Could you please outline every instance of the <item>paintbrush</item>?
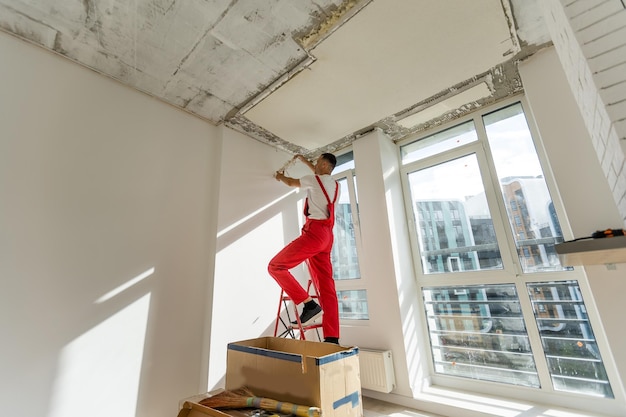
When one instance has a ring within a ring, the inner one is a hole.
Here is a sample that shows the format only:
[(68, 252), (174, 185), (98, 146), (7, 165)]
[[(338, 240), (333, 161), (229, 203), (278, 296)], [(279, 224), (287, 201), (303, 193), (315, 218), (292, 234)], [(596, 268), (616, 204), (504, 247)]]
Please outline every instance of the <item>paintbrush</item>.
[(284, 174), (285, 170), (295, 164), (298, 155), (296, 155), (290, 159), (279, 169), (274, 173), (274, 177), (278, 173)]
[(286, 414), (292, 414), (301, 417), (321, 417), (321, 409), (317, 407), (313, 407), (278, 401), (273, 399), (262, 397), (257, 397), (245, 387), (236, 390), (228, 391), (224, 391), (211, 397), (204, 399), (198, 402), (205, 406), (218, 409), (221, 408), (229, 409), (242, 408), (258, 408), (270, 411), (275, 411)]

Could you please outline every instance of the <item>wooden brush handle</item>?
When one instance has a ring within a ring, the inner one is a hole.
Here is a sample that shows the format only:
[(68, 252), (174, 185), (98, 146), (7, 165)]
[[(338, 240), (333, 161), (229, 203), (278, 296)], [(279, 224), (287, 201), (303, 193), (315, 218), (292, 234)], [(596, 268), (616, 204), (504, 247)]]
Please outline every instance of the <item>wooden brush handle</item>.
[(252, 397), (247, 400), (249, 407), (254, 407), (266, 410), (277, 411), (286, 414), (293, 414), (299, 417), (321, 417), (321, 409), (317, 407), (311, 407), (303, 405), (299, 405), (287, 402), (282, 402), (268, 398), (256, 397)]

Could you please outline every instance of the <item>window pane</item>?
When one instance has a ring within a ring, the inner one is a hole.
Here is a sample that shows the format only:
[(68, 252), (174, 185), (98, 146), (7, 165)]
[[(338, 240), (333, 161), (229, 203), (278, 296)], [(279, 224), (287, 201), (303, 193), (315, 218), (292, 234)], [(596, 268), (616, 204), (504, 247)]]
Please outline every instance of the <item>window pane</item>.
[(540, 387), (539, 380), (520, 306), (519, 300), (514, 284), (497, 284), (456, 287), (432, 287), (423, 289), (428, 326), (435, 371), (442, 374), (534, 387)]
[(348, 169), (354, 169), (355, 167), (353, 155), (353, 151), (351, 151), (344, 154), (337, 156), (337, 164), (332, 172), (339, 173)]
[(484, 116), (485, 126), (509, 220), (513, 233), (521, 265), (524, 273), (563, 270), (554, 247), (555, 243), (563, 242), (562, 233), (525, 117), (521, 105), (519, 103)]
[(473, 121), (469, 121), (465, 123), (416, 141), (401, 147), (402, 164), (404, 164), (422, 159), (463, 145), (477, 140), (477, 135), (475, 130)]
[(546, 283), (531, 283), (527, 284), (528, 291), (533, 307), (534, 314), (540, 334), (553, 385), (555, 390), (587, 394), (610, 398), (614, 397), (587, 313), (577, 281), (562, 281)]
[(424, 274), (470, 271), (502, 268), (501, 256), (497, 243), (491, 215), (488, 207), (476, 156), (472, 154), (467, 156), (438, 165), (410, 173), (409, 180), (423, 269)]
[(347, 184), (347, 178), (337, 180), (341, 188), (339, 200), (335, 206), (334, 242), (331, 253), (331, 259), (333, 267), (333, 278), (336, 280), (360, 279), (360, 274), (354, 226), (349, 192)]
[(340, 319), (363, 320), (368, 320), (369, 318), (367, 296), (366, 290), (346, 290), (344, 291), (337, 291), (337, 294), (339, 302), (339, 315)]

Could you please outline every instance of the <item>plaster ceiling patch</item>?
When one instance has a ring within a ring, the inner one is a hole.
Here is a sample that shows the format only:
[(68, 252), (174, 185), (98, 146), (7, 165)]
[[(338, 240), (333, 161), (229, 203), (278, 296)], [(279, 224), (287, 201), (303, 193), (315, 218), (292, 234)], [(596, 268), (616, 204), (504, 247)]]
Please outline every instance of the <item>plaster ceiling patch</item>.
[(486, 82), (481, 83), (449, 98), (411, 115), (403, 118), (397, 121), (399, 125), (408, 129), (436, 118), (456, 109), (464, 106), (471, 102), (475, 102), (491, 95), (491, 91)]
[(384, 2), (371, 2), (347, 23), (335, 31), (311, 51), (315, 62), (246, 113), (245, 118), (300, 146), (313, 149), (335, 141), (389, 115), (397, 112), (458, 82), (469, 78), (507, 60), (513, 48), (507, 23), (499, 0), (480, 0), (469, 2), (446, 0), (429, 3), (429, 7), (411, 0), (396, 0), (393, 8)]

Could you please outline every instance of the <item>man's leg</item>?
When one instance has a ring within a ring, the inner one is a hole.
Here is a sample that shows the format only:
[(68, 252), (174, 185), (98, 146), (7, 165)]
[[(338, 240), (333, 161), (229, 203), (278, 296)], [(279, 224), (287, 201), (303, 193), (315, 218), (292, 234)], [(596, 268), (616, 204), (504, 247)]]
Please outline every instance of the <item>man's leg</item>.
[(323, 251), (313, 256), (308, 260), (308, 264), (311, 276), (319, 292), (319, 299), (324, 315), (322, 326), (324, 338), (339, 338), (340, 331), (338, 301), (333, 277), (332, 266), (330, 256), (330, 246)]
[(299, 304), (306, 300), (309, 296), (307, 292), (294, 277), (289, 270), (300, 264), (319, 251), (319, 239), (312, 239), (308, 233), (303, 232), (303, 234), (289, 244), (274, 257), (270, 262), (268, 266), (268, 273), (275, 279), (279, 285), (287, 294), (295, 304)]

